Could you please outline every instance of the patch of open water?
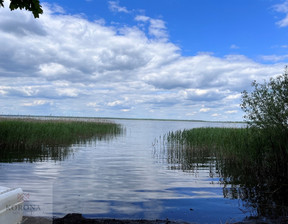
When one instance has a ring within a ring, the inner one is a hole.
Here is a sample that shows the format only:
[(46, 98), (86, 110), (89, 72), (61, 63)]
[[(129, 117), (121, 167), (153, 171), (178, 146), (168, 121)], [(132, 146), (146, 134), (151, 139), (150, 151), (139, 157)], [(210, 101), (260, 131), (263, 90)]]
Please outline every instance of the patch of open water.
[(138, 120), (113, 120), (114, 122), (122, 124), (126, 129), (125, 133), (107, 141), (98, 141), (80, 145), (73, 145), (70, 149), (69, 156), (61, 161), (47, 161), (31, 163), (0, 163), (0, 174), (1, 186), (14, 187), (21, 187), (25, 193), (25, 215), (40, 216), (57, 216), (61, 217), (68, 213), (81, 213), (86, 217), (94, 218), (99, 217), (141, 219), (165, 219), (204, 223), (218, 223), (242, 221), (247, 215), (240, 199), (231, 199), (224, 197), (222, 184), (213, 158), (207, 160), (207, 164), (199, 164), (191, 170), (184, 172), (180, 169), (172, 169), (170, 164), (155, 152), (156, 144), (163, 144), (154, 140), (171, 131), (207, 126), (211, 127), (220, 126), (239, 126), (240, 124), (176, 121)]

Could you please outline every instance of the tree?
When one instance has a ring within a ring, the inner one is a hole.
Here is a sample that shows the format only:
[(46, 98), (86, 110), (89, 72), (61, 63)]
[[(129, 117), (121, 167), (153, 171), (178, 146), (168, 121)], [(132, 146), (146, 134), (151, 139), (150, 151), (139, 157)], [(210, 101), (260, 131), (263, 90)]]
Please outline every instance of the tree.
[(244, 117), (250, 126), (259, 128), (264, 129), (272, 129), (283, 132), (288, 133), (288, 67), (287, 65), (283, 74), (275, 78), (271, 78), (268, 84), (265, 80), (264, 84), (259, 84), (255, 81), (251, 83), (255, 90), (249, 93), (246, 90), (242, 92), (242, 102), (241, 107), (246, 114)]
[[(42, 14), (43, 12), (42, 7), (39, 0), (11, 0), (9, 8), (12, 10), (18, 9), (18, 8), (27, 10), (32, 12), (35, 18), (39, 18), (39, 14)], [(4, 0), (0, 0), (0, 7), (4, 7)]]
[(277, 171), (278, 175), (286, 178), (288, 175), (288, 67), (287, 65), (283, 74), (275, 78), (271, 78), (269, 82), (264, 81), (264, 84), (258, 84), (255, 80), (251, 85), (255, 88), (250, 94), (246, 91), (242, 92), (242, 102), (241, 106), (246, 114), (244, 117), (248, 123), (252, 132), (250, 140), (251, 145), (255, 145), (257, 149), (258, 158), (262, 163), (269, 170), (273, 169)]

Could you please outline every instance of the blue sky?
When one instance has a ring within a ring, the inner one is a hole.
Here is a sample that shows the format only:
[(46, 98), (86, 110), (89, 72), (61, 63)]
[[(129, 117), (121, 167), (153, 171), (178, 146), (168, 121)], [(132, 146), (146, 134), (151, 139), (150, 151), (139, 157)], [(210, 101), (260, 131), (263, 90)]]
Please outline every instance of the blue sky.
[(150, 0), (120, 0), (116, 1), (94, 0), (73, 1), (63, 0), (50, 0), (41, 2), (45, 13), (35, 20), (31, 13), (19, 10), (10, 12), (5, 1), (6, 7), (0, 11), (0, 38), (2, 43), (0, 54), (0, 114), (50, 115), (143, 118), (222, 120), (242, 120), (243, 114), (240, 108), (241, 91), (250, 89), (250, 83), (255, 79), (260, 82), (283, 72), (288, 60), (288, 0), (282, 0)]
[[(109, 1), (105, 0), (85, 1), (56, 1), (60, 5), (69, 13), (74, 14), (84, 14), (89, 21), (104, 19), (108, 25), (117, 26), (135, 26), (137, 23), (134, 18), (138, 15), (145, 15), (155, 19), (160, 19), (164, 21), (169, 36), (169, 40), (180, 47), (183, 56), (195, 55), (198, 52), (211, 52), (218, 56), (223, 56), (229, 54), (245, 54), (245, 56), (252, 57), (259, 60), (258, 55), (275, 54), (287, 54), (286, 49), (280, 48), (287, 43), (287, 29), (282, 29), (274, 25), (286, 15), (275, 11), (275, 5), (281, 4), (281, 1), (259, 0), (223, 0), (219, 1), (205, 0), (148, 0), (135, 0)], [(126, 11), (119, 11), (115, 8), (111, 14), (111, 1), (120, 8), (125, 8)], [(55, 4), (54, 0), (45, 2)]]

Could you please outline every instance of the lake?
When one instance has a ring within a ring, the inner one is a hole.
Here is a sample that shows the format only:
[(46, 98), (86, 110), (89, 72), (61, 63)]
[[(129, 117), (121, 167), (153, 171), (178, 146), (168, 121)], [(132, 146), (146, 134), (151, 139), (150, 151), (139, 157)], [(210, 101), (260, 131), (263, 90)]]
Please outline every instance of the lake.
[(44, 159), (36, 162), (0, 163), (0, 172), (1, 186), (12, 187), (21, 187), (25, 193), (24, 197), (25, 203), (24, 211), (25, 215), (38, 216), (54, 216), (61, 217), (69, 213), (81, 213), (86, 217), (101, 217), (139, 219), (165, 219), (204, 223), (220, 223), (241, 221), (252, 213), (238, 196), (230, 196), (229, 190), (236, 188), (224, 183), (217, 164), (214, 158), (207, 158), (183, 169), (183, 164), (178, 164), (176, 159), (171, 160), (163, 148), (163, 136), (170, 131), (200, 127), (238, 127), (242, 124), (230, 123), (219, 123), (176, 121), (115, 119), (111, 121), (122, 124), (125, 130), (121, 135), (101, 140), (93, 141), (83, 144), (76, 144), (65, 150), (65, 156), (58, 159)]

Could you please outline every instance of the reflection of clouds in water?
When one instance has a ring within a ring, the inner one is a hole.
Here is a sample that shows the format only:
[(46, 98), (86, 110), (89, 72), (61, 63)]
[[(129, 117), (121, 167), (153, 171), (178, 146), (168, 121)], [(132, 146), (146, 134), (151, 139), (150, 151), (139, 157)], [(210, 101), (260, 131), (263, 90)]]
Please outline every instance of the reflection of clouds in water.
[[(73, 163), (76, 165), (71, 167), (72, 163), (62, 170), (60, 177), (54, 184), (54, 196), (59, 202), (56, 206), (65, 206), (62, 201), (69, 200), (69, 206), (72, 210), (76, 210), (80, 207), (79, 202), (88, 203), (93, 209), (92, 213), (100, 213), (93, 205), (93, 200), (98, 204), (100, 203), (104, 205), (96, 207), (102, 211), (107, 209), (106, 213), (113, 212), (127, 214), (138, 212), (143, 209), (132, 203), (146, 201), (150, 199), (160, 198), (159, 191), (165, 187), (161, 182), (157, 181), (157, 176), (151, 174), (155, 173), (155, 168), (151, 162), (143, 160), (142, 156), (136, 157), (126, 152), (126, 155), (122, 156), (122, 150), (118, 148), (112, 149), (108, 147), (107, 151), (112, 150), (104, 156), (98, 155), (92, 157), (85, 163), (81, 163), (82, 159), (80, 154)], [(102, 150), (98, 149), (93, 149), (97, 155), (97, 151), (101, 154), (103, 154)], [(117, 202), (121, 203), (120, 207), (113, 204)], [(110, 203), (108, 209), (106, 202)], [(166, 191), (164, 197), (168, 197)], [(90, 210), (89, 208), (84, 212), (86, 213)], [(86, 169), (83, 167), (91, 167)], [(78, 192), (79, 196), (75, 193)]]
[(39, 216), (48, 216), (52, 217), (53, 209), (53, 183), (56, 179), (60, 172), (61, 168), (61, 164), (54, 162), (55, 163), (47, 162), (39, 162), (34, 164), (34, 168), (31, 173), (31, 180), (30, 177), (25, 187), (26, 191), (31, 195), (29, 199), (26, 203), (28, 205), (39, 205), (40, 209), (32, 212), (30, 211), (26, 211), (26, 215)]
[(195, 195), (191, 197), (193, 198), (221, 198), (224, 196), (208, 191), (192, 191), (191, 193), (195, 194)]
[[(85, 214), (104, 214), (111, 216), (125, 214), (130, 216), (134, 214), (142, 214), (141, 216), (158, 218), (165, 208), (165, 204), (162, 200), (178, 199), (223, 198), (219, 183), (212, 184), (209, 178), (210, 172), (206, 167), (199, 168), (194, 176), (189, 174), (183, 174), (180, 170), (169, 171), (156, 161), (154, 157), (151, 158), (152, 143), (155, 137), (167, 130), (171, 125), (161, 127), (159, 124), (151, 122), (147, 125), (147, 121), (126, 121), (131, 123), (127, 129), (127, 136), (118, 138), (108, 144), (104, 142), (98, 142), (94, 147), (86, 148), (78, 152), (74, 159), (66, 162), (62, 164), (63, 168), (59, 177), (54, 184), (54, 210), (59, 212), (65, 210), (65, 213), (79, 211), (84, 209)], [(189, 192), (183, 192), (182, 187), (189, 185)], [(206, 189), (206, 194), (198, 188), (200, 186)], [(164, 125), (170, 123), (166, 122), (159, 122)], [(132, 131), (128, 129), (135, 125)], [(191, 126), (191, 122), (186, 123)]]
[[(25, 191), (31, 192), (33, 202), (42, 204), (44, 215), (49, 215), (52, 208), (54, 215), (62, 216), (72, 212), (84, 214), (91, 217), (101, 217), (147, 219), (184, 219), (190, 222), (194, 216), (201, 216), (204, 221), (207, 211), (214, 211), (215, 202), (221, 203), (223, 212), (213, 213), (212, 218), (224, 216), (231, 211), (238, 214), (237, 206), (232, 207), (223, 201), (222, 188), (216, 178), (210, 178), (210, 170), (206, 167), (199, 168), (195, 174), (177, 170), (169, 170), (165, 161), (160, 162), (152, 155), (153, 148), (152, 143), (155, 138), (166, 133), (170, 130), (175, 130), (209, 124), (204, 123), (161, 121), (137, 121), (119, 120), (126, 128), (126, 135), (117, 137), (111, 141), (98, 141), (94, 143), (73, 146), (74, 155), (63, 161), (51, 161), (40, 163), (20, 163), (11, 165), (11, 170), (18, 179), (17, 187), (23, 186)], [(0, 173), (7, 185), (16, 183), (15, 179)], [(199, 208), (191, 213), (189, 208)], [(189, 214), (184, 217), (185, 211)], [(235, 206), (237, 201), (233, 202)]]
[(11, 163), (13, 164), (2, 163), (0, 167), (1, 167), (2, 171), (0, 173), (1, 185), (12, 187), (20, 187), (27, 196), (24, 203), (26, 207), (24, 211), (24, 215), (41, 216), (52, 216), (53, 196), (53, 183), (61, 168), (61, 165), (57, 163), (45, 162), (37, 163)]

